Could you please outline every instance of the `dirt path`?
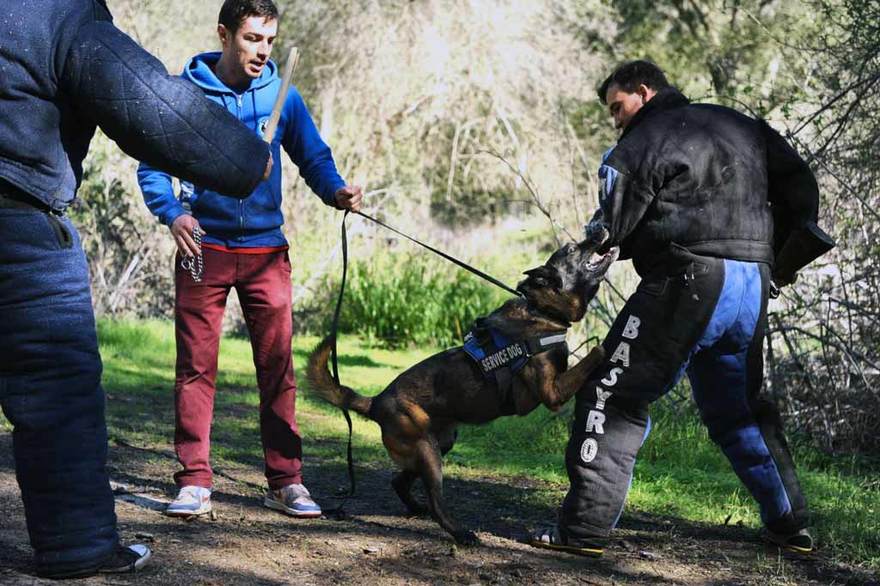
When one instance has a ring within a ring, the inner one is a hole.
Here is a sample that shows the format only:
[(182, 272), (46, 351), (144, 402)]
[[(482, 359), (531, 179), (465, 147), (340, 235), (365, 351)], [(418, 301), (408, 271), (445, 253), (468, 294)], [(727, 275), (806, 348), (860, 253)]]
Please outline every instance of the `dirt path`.
[[(164, 517), (158, 511), (174, 492), (170, 479), (176, 466), (167, 453), (119, 445), (111, 446), (111, 476), (126, 489), (118, 490), (117, 511), (123, 540), (149, 542), (155, 550), (154, 562), (137, 577), (94, 578), (75, 582), (82, 585), (139, 583), (169, 585), (346, 584), (766, 584), (868, 584), (872, 578), (855, 570), (829, 564), (820, 557), (808, 560), (790, 559), (760, 544), (752, 531), (736, 527), (703, 527), (677, 519), (640, 515), (625, 517), (614, 545), (601, 560), (587, 559), (533, 549), (516, 541), (523, 532), (552, 517), (552, 510), (537, 509), (523, 496), (535, 488), (508, 478), (447, 479), (446, 492), (457, 518), (477, 530), (483, 545), (473, 548), (457, 548), (431, 520), (405, 517), (401, 506), (389, 488), (390, 470), (359, 466), (359, 497), (346, 503), (346, 518), (296, 521), (261, 507), (261, 470), (244, 468), (223, 470), (214, 487), (215, 518), (185, 522)], [(0, 432), (0, 584), (51, 584), (33, 576), (22, 508), (12, 466), (10, 434)], [(309, 485), (315, 496), (336, 494), (345, 478), (343, 467), (311, 460), (309, 466), (324, 471), (325, 481), (310, 475)], [(325, 497), (322, 502), (327, 509), (336, 501)]]

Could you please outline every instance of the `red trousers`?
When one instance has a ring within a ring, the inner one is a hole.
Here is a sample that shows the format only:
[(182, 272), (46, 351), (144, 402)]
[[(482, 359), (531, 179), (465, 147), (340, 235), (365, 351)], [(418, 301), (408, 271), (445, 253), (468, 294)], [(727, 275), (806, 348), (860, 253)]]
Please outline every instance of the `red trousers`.
[(183, 469), (174, 475), (177, 486), (194, 485), (210, 488), (212, 484), (212, 470), (209, 463), (210, 437), (222, 320), (229, 292), (232, 287), (236, 289), (250, 336), (260, 395), (260, 434), (264, 453), (265, 473), (269, 486), (274, 489), (301, 482), (302, 443), (295, 416), (296, 385), (292, 361), (291, 269), (287, 251), (252, 254), (240, 254), (204, 249), (204, 270), (202, 281), (198, 283), (176, 262), (175, 282), (176, 296), (175, 310), (177, 353), (175, 388), (175, 450)]

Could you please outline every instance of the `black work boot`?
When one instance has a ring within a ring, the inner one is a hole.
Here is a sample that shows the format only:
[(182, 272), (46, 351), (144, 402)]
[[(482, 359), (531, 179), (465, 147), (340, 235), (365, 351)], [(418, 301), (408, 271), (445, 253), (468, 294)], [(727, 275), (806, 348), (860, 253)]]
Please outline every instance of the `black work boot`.
[(152, 556), (152, 551), (146, 546), (142, 544), (135, 544), (128, 546), (119, 544), (109, 557), (95, 567), (70, 571), (63, 571), (59, 572), (40, 570), (36, 573), (42, 577), (56, 579), (80, 578), (100, 574), (123, 573), (131, 573), (140, 570)]
[(765, 541), (776, 545), (789, 552), (803, 554), (808, 554), (814, 552), (814, 542), (812, 537), (808, 530), (804, 528), (791, 533), (775, 533), (769, 529), (765, 528), (762, 535)]
[(152, 555), (152, 551), (145, 545), (141, 544), (135, 544), (128, 546), (124, 546), (120, 544), (111, 557), (98, 568), (98, 573), (126, 573), (135, 572), (139, 570), (148, 562)]

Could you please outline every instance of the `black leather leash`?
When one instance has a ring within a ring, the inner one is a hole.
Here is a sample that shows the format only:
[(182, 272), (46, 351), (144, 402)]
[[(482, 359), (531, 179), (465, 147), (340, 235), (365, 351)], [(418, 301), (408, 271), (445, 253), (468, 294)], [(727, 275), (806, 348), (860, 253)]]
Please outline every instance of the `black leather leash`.
[[(349, 210), (345, 210), (341, 224), (341, 242), (343, 265), (341, 285), (335, 308), (331, 329), (331, 359), (332, 375), (336, 384), (340, 385), (338, 362), (337, 339), (339, 321), (346, 283), (348, 263), (348, 252), (346, 222)], [(352, 444), (353, 427), (351, 417), (347, 408), (342, 409), (347, 424), (349, 434), (347, 448), (347, 466), (350, 484), (349, 492), (338, 506), (327, 512), (341, 517), (345, 515), (344, 506), (348, 499), (354, 496), (356, 491), (356, 481), (354, 471)]]
[[(331, 327), (331, 365), (333, 379), (337, 385), (341, 385), (339, 376), (337, 342), (339, 322), (346, 282), (348, 263), (348, 251), (346, 221), (351, 210), (345, 210), (341, 224), (341, 241), (343, 264), (342, 278)], [(375, 218), (361, 212), (353, 212), (427, 249), (462, 268), (507, 291), (517, 296), (523, 296), (520, 292), (489, 275), (463, 262), (394, 228)], [(349, 435), (347, 449), (347, 463), (350, 486), (349, 492), (338, 506), (325, 512), (339, 516), (345, 516), (344, 506), (348, 499), (355, 495), (356, 487), (352, 448), (352, 438), (353, 432), (351, 416), (347, 408), (342, 409), (348, 427)]]

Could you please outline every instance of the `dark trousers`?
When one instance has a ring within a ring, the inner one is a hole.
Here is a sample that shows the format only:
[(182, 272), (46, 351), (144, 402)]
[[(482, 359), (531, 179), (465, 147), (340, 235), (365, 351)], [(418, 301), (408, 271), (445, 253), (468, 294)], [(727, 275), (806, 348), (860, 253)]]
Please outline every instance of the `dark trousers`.
[(771, 529), (784, 533), (806, 526), (806, 504), (800, 489), (775, 405), (760, 396), (763, 369), (762, 352), (770, 271), (766, 265), (695, 256), (677, 246), (655, 276), (644, 279), (617, 318), (603, 344), (607, 357), (576, 396), (575, 419), (565, 457), (571, 486), (560, 510), (559, 529), (571, 540), (607, 537), (620, 515), (648, 421), (648, 405), (669, 390), (686, 371), (700, 412), (710, 434), (760, 507), (762, 520)]
[(77, 233), (69, 221), (36, 210), (0, 208), (0, 397), (0, 406), (13, 427), (13, 443), (17, 478), (23, 499), (29, 534), (39, 568), (47, 572), (63, 572), (94, 568), (112, 552), (118, 540), (113, 497), (106, 468), (107, 438), (104, 415), (105, 399), (100, 383), (102, 368), (99, 354), (89, 287), (88, 268)]
[(269, 486), (274, 489), (301, 482), (302, 443), (295, 412), (296, 387), (291, 354), (292, 331), (290, 262), (286, 251), (255, 254), (240, 254), (204, 249), (204, 279), (198, 283), (177, 262), (175, 316), (176, 322), (177, 356), (175, 391), (175, 408), (176, 416), (175, 449), (183, 469), (174, 476), (178, 486), (195, 485), (210, 488), (212, 484), (212, 470), (209, 463), (210, 437), (222, 320), (231, 287), (236, 288), (250, 336), (260, 395), (259, 417), (266, 476)]

